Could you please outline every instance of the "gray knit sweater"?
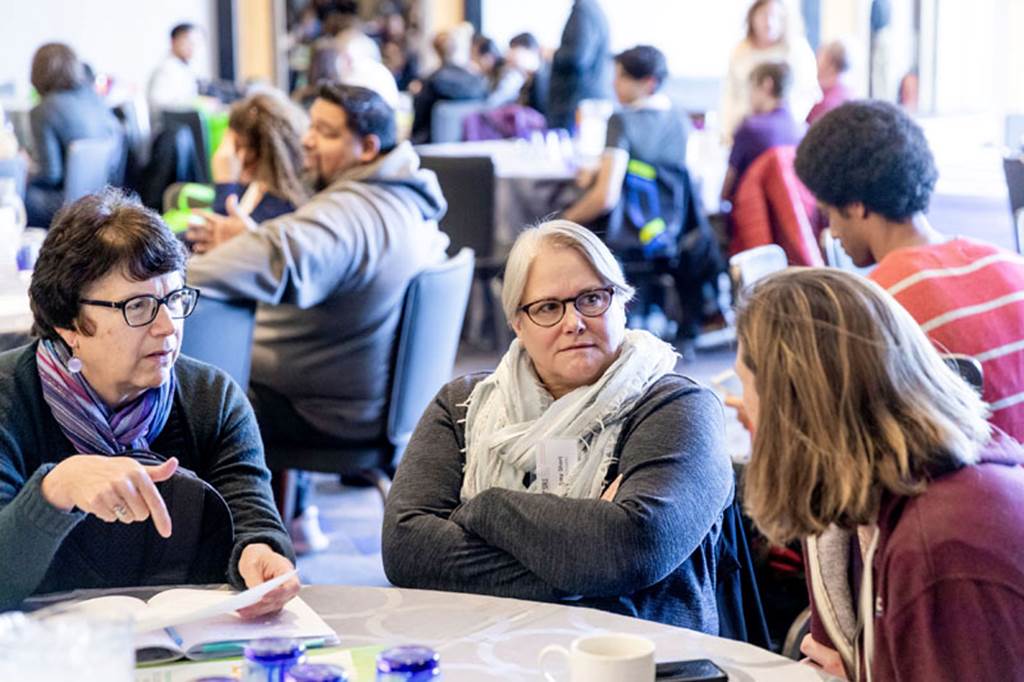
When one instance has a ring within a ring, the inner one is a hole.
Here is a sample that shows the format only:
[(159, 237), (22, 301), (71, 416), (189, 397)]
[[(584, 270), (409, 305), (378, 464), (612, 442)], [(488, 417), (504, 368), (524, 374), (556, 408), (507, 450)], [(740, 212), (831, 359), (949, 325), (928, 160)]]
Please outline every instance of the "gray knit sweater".
[[(87, 515), (80, 511), (63, 512), (49, 504), (41, 494), (41, 480), (60, 461), (77, 453), (62, 432), (43, 398), (33, 345), (0, 354), (0, 557), (0, 610), (15, 606), (31, 594), (87, 587), (80, 563), (74, 570), (60, 564), (62, 544)], [(251, 408), (241, 390), (222, 371), (183, 356), (175, 364), (177, 383), (173, 407), (166, 427), (150, 448), (164, 457), (177, 457), (181, 465), (212, 485), (226, 501), (234, 524), (234, 541), (224, 578), (237, 587), (244, 586), (236, 568), (241, 551), (249, 543), (261, 542), (294, 559), (290, 542), (274, 506), (258, 428)], [(110, 553), (125, 553), (133, 548), (110, 547)]]
[(621, 473), (624, 477), (614, 502), (574, 499), (493, 488), (460, 505), (464, 460), (464, 402), (483, 374), (457, 379), (443, 388), (421, 419), (398, 470), (386, 506), (383, 533), (383, 559), (388, 578), (397, 586), (470, 592), (587, 606), (718, 634), (718, 621), (715, 596), (716, 550), (723, 511), (733, 496), (733, 473), (724, 449), (723, 407), (710, 391), (679, 375), (666, 375), (652, 386), (625, 424), (615, 450), (618, 461), (608, 472), (608, 482)]

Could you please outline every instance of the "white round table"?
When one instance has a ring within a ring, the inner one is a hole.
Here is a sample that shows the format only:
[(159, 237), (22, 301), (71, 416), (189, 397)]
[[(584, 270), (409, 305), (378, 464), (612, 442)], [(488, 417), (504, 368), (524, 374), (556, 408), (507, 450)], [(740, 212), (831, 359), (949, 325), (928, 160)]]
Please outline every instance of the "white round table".
[(600, 632), (623, 632), (644, 636), (655, 642), (657, 661), (710, 658), (729, 674), (729, 680), (739, 682), (754, 680), (789, 682), (830, 679), (816, 670), (754, 646), (688, 630), (584, 608), (467, 594), (405, 589), (317, 585), (302, 588), (302, 598), (321, 615), (338, 634), (343, 648), (376, 645), (423, 644), (440, 651), (444, 682), (536, 681), (543, 679), (536, 661), (538, 652), (549, 643), (567, 646), (578, 636)]

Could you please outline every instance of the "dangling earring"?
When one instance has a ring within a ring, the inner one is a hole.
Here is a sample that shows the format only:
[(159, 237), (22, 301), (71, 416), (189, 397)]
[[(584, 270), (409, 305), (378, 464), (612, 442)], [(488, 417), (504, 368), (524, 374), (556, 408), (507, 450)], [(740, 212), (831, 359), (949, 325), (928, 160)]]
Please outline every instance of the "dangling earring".
[[(67, 364), (67, 368), (71, 373), (76, 374), (81, 372), (83, 365), (81, 360), (76, 356), (78, 355), (73, 355), (69, 360)], [(73, 348), (73, 353), (77, 353), (77, 347)]]

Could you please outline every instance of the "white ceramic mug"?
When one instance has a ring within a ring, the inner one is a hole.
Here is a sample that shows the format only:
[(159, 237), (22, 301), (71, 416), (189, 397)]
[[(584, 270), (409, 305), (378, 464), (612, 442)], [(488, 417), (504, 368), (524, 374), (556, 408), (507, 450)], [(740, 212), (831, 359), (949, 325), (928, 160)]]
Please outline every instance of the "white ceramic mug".
[(567, 661), (571, 682), (652, 682), (655, 677), (654, 643), (643, 637), (625, 634), (611, 633), (581, 637), (573, 641), (569, 650), (561, 646), (551, 645), (541, 650), (538, 660), (547, 682), (557, 682), (557, 678), (548, 670), (545, 662), (559, 656)]

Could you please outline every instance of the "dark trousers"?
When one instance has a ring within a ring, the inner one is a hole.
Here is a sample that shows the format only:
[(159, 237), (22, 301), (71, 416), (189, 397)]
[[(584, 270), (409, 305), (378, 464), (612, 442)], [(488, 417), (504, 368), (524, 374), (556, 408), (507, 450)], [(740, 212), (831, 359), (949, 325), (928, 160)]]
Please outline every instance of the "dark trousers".
[[(297, 413), (289, 399), (280, 393), (260, 384), (250, 383), (248, 394), (258, 421), (265, 450), (270, 452), (278, 448), (285, 449), (290, 445), (325, 446), (334, 439), (320, 432)], [(295, 483), (295, 502), (292, 514), (299, 517), (308, 505), (308, 500), (311, 483), (311, 479), (308, 472), (296, 470), (293, 475)], [(285, 472), (281, 470), (271, 470), (275, 481), (275, 494), (280, 495), (280, 484)], [(279, 505), (283, 498), (279, 498)]]

